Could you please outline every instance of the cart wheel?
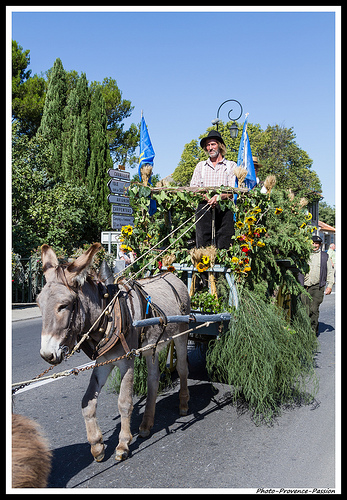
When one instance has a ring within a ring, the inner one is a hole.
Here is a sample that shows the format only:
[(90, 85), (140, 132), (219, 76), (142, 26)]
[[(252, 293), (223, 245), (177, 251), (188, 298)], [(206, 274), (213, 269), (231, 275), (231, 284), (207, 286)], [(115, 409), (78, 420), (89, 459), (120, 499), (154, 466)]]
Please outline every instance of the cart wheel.
[(176, 349), (175, 348), (174, 341), (172, 340), (169, 346), (168, 350), (167, 361), (166, 365), (169, 369), (171, 373), (172, 372), (176, 369), (177, 361)]

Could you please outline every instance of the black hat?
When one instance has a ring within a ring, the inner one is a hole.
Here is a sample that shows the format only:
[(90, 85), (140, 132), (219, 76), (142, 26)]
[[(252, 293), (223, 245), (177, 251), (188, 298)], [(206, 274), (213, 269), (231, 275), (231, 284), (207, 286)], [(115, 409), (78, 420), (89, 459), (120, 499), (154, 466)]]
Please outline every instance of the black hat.
[(222, 143), (225, 147), (225, 144), (221, 135), (218, 131), (214, 130), (211, 130), (208, 135), (202, 139), (201, 138), (200, 144), (201, 148), (205, 149), (205, 144), (207, 139), (215, 139)]
[(323, 240), (322, 239), (320, 236), (316, 235), (312, 236), (312, 241), (315, 242), (319, 243), (321, 244)]

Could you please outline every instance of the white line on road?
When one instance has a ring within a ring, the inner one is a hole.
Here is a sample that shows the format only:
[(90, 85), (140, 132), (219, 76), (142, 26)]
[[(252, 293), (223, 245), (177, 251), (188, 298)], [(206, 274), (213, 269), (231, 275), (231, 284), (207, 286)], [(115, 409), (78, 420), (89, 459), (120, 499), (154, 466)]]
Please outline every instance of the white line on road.
[[(16, 394), (20, 394), (21, 393), (29, 390), (46, 384), (55, 381), (60, 380), (65, 377), (59, 377), (57, 378), (53, 378), (40, 381), (34, 382), (29, 385), (22, 388), (17, 391)], [(92, 361), (85, 364), (81, 365), (75, 368), (80, 369), (89, 366), (95, 365), (95, 361)]]

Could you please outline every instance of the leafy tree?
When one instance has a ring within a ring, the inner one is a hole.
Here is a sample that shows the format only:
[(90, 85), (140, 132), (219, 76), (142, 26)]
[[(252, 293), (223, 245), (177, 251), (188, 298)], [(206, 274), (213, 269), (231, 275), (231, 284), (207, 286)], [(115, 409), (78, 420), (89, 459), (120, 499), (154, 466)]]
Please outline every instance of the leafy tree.
[(62, 175), (61, 165), (62, 159), (63, 145), (62, 138), (64, 114), (64, 110), (66, 103), (67, 86), (66, 81), (66, 75), (61, 61), (58, 57), (54, 63), (48, 86), (43, 114), (40, 126), (37, 134), (48, 140), (49, 147), (51, 152), (52, 159), (51, 163), (48, 167), (50, 173), (54, 179), (59, 179)]
[(105, 101), (105, 107), (107, 118), (107, 136), (111, 155), (114, 161), (124, 165), (128, 162), (131, 165), (138, 160), (134, 156), (135, 149), (139, 143), (140, 134), (138, 125), (131, 124), (129, 130), (124, 130), (124, 125), (123, 120), (130, 117), (134, 108), (131, 104), (131, 101), (122, 98), (122, 94), (115, 79), (110, 78), (105, 78), (102, 83), (95, 81), (91, 83), (90, 88), (93, 94), (99, 88)]
[(37, 75), (31, 76), (31, 70), (26, 70), (30, 62), (29, 50), (23, 51), (23, 49), (14, 39), (12, 42), (12, 118), (18, 120), (20, 127), (20, 132), (28, 135), (31, 137), (35, 134), (40, 124), (45, 98), (45, 80)]
[(88, 192), (86, 186), (78, 185), (74, 182), (54, 181), (47, 172), (46, 166), (50, 164), (51, 158), (49, 143), (41, 137), (35, 137), (30, 139), (25, 135), (18, 133), (18, 124), (14, 123), (13, 128), (12, 157), (12, 245), (14, 252), (24, 257), (29, 256), (31, 251), (44, 243), (63, 248), (69, 252), (74, 248), (99, 239), (100, 231), (109, 227), (109, 216), (102, 210), (98, 211), (97, 203), (93, 195)]
[(331, 227), (335, 227), (335, 206), (333, 207), (329, 206), (326, 202), (320, 202), (319, 205), (319, 219), (327, 224), (333, 226)]

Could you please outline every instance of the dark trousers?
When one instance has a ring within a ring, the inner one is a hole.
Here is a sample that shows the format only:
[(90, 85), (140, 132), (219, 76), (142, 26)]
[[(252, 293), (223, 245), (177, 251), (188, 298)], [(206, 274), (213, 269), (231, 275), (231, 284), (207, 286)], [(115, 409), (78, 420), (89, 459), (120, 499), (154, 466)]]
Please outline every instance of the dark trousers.
[(307, 309), (308, 314), (311, 321), (311, 325), (312, 329), (317, 336), (318, 334), (318, 330), (319, 308), (324, 298), (324, 294), (325, 286), (321, 287), (317, 284), (305, 288), (312, 298), (312, 300), (302, 294), (302, 301), (305, 305)]
[[(215, 209), (215, 246), (220, 249), (228, 249), (231, 243), (231, 236), (235, 234), (234, 225), (233, 213), (229, 210), (222, 211), (218, 203)], [(196, 248), (208, 246), (212, 244), (212, 214), (213, 209), (206, 211), (208, 206), (205, 201), (198, 205), (196, 213), (196, 221), (205, 211), (205, 215), (196, 224)]]

